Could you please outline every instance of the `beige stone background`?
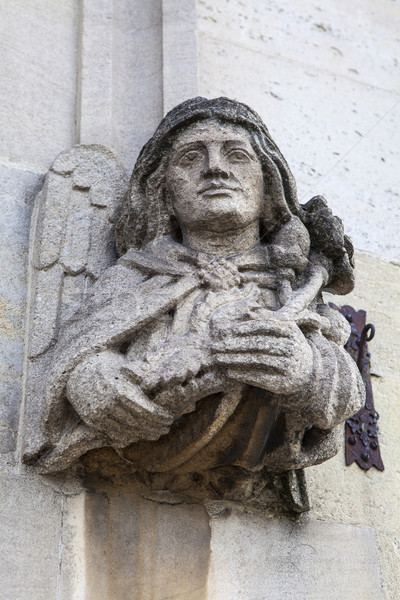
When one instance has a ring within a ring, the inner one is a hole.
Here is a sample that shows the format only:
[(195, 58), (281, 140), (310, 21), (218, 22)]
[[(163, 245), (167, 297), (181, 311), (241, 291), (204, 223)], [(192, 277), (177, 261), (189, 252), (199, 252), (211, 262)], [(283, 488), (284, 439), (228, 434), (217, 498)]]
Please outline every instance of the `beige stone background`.
[[(400, 5), (398, 0), (212, 0), (26, 0), (1, 0), (0, 5), (0, 198), (1, 273), (0, 284), (0, 600), (240, 600), (400, 600), (400, 222), (399, 115)], [(367, 319), (376, 325), (376, 336), (371, 344), (374, 397), (380, 416), (380, 436), (385, 472), (363, 472), (355, 465), (345, 468), (343, 454), (307, 472), (314, 508), (296, 520), (232, 508), (221, 510), (167, 500), (162, 503), (138, 497), (133, 490), (72, 478), (44, 478), (20, 464), (18, 432), (23, 384), (22, 371), (30, 213), (45, 173), (57, 153), (78, 142), (102, 142), (116, 149), (128, 170), (165, 111), (183, 99), (199, 94), (211, 97), (226, 95), (250, 104), (261, 114), (296, 176), (301, 202), (318, 193), (326, 196), (335, 213), (341, 216), (356, 246), (357, 284), (351, 296), (334, 300), (367, 310)]]

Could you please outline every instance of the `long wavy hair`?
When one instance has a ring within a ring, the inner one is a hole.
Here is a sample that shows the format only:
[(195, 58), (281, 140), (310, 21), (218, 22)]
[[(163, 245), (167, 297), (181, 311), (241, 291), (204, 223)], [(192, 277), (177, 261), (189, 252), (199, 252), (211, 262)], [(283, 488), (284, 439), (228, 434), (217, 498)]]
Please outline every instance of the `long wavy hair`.
[(333, 279), (329, 288), (338, 293), (347, 293), (353, 288), (352, 257), (353, 250), (350, 240), (343, 233), (342, 221), (333, 216), (324, 199), (318, 195), (305, 205), (300, 205), (297, 198), (296, 184), (287, 162), (271, 137), (267, 128), (257, 113), (245, 104), (223, 97), (212, 99), (198, 97), (183, 102), (170, 111), (163, 119), (152, 137), (141, 150), (132, 174), (123, 212), (116, 229), (117, 248), (121, 255), (132, 247), (140, 249), (159, 237), (170, 236), (179, 242), (183, 238), (166, 190), (166, 176), (172, 144), (181, 131), (195, 122), (210, 119), (241, 126), (248, 132), (252, 146), (260, 161), (263, 170), (265, 195), (260, 218), (260, 238), (265, 244), (277, 230), (293, 216), (299, 217), (309, 231), (312, 249), (323, 254), (334, 263)]

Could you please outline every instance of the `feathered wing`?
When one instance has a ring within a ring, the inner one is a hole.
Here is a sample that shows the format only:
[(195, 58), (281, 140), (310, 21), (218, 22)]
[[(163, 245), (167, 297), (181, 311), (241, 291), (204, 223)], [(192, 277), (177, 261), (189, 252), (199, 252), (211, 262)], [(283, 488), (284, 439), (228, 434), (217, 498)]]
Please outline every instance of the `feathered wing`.
[(26, 461), (35, 459), (46, 446), (46, 437), (41, 427), (46, 411), (43, 393), (47, 374), (50, 369), (54, 349), (61, 328), (77, 309), (85, 296), (104, 270), (116, 262), (115, 227), (122, 209), (122, 203), (128, 187), (128, 177), (113, 151), (100, 145), (81, 145), (64, 152), (57, 157), (47, 174), (43, 188), (36, 200), (32, 221), (30, 258), (29, 262), (28, 331), (25, 373), (23, 420), (23, 453)]

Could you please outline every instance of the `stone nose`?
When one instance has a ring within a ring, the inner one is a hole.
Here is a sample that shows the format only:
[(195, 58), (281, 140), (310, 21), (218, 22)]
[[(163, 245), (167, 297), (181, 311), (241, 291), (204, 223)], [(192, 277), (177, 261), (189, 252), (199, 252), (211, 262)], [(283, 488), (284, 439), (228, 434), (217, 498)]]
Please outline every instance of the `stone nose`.
[(215, 176), (219, 176), (224, 178), (229, 177), (229, 169), (227, 164), (226, 159), (219, 149), (209, 149), (206, 158), (204, 168), (203, 176), (206, 177)]

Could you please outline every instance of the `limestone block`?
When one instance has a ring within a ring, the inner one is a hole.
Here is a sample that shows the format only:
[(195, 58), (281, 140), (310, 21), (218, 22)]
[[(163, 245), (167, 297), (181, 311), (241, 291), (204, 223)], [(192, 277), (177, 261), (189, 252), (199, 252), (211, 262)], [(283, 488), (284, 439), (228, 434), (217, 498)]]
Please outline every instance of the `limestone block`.
[[(357, 248), (397, 261), (400, 257), (398, 192), (400, 185), (396, 154), (399, 143), (395, 125), (399, 114), (399, 96), (395, 90), (396, 66), (395, 49), (398, 43), (393, 25), (399, 7), (388, 1), (378, 6), (373, 2), (367, 11), (365, 4), (354, 0), (351, 11), (347, 3), (326, 4), (322, 7), (308, 5), (308, 10), (293, 7), (293, 3), (270, 3), (262, 8), (255, 1), (245, 10), (239, 7), (227, 14), (222, 3), (198, 2), (199, 24), (199, 53), (200, 93), (210, 97), (221, 95), (233, 96), (255, 107), (273, 131), (279, 122), (276, 137), (296, 175), (300, 199), (303, 203), (317, 190), (327, 198), (335, 211), (345, 220), (347, 229)], [(361, 10), (364, 17), (362, 34), (358, 20)], [(374, 32), (370, 31), (372, 17)]]
[(400, 274), (400, 265), (395, 262), (389, 262), (378, 258), (369, 253), (357, 252), (355, 256), (356, 273), (356, 284), (353, 292), (347, 296), (341, 298), (335, 297), (334, 302), (339, 302), (367, 310), (367, 321), (374, 323), (376, 327), (376, 336), (371, 343), (372, 359), (372, 373), (378, 377), (398, 377), (400, 349), (400, 290), (399, 286)]
[(142, 146), (152, 133), (163, 113), (162, 0), (151, 2), (124, 0), (118, 2), (85, 0), (82, 4), (81, 27), (79, 34), (77, 140), (84, 144), (97, 143), (107, 144), (116, 149), (125, 166), (130, 170)]
[(153, 0), (147, 3), (140, 0), (120, 0), (114, 3), (113, 30), (113, 144), (127, 170), (131, 170), (142, 146), (149, 139), (163, 115), (163, 66), (162, 43), (162, 13), (161, 0)]
[(196, 0), (162, 0), (163, 61), (163, 103), (164, 113), (170, 110), (177, 104), (191, 97), (198, 95), (197, 25)]
[(86, 591), (87, 587), (86, 575), (87, 557), (86, 551), (87, 549), (85, 535), (85, 522), (86, 514), (85, 510), (86, 490), (82, 489), (78, 479), (58, 483), (57, 487), (62, 494), (62, 519), (59, 546), (59, 568), (57, 586), (58, 600), (88, 600)]
[(385, 600), (397, 600), (399, 596), (400, 584), (400, 533), (398, 530), (394, 533), (378, 533), (377, 537), (378, 541), (383, 583), (385, 592)]
[[(306, 472), (314, 501), (310, 518), (336, 521), (374, 528), (379, 538), (379, 553), (388, 597), (394, 600), (399, 594), (399, 569), (398, 546), (400, 514), (400, 474), (398, 466), (400, 462), (400, 448), (399, 444), (400, 422), (399, 409), (400, 387), (398, 374), (400, 350), (399, 341), (400, 308), (399, 266), (384, 261), (370, 255), (358, 252), (356, 256), (356, 286), (353, 293), (342, 298), (332, 298), (335, 303), (349, 304), (358, 309), (362, 308), (367, 311), (367, 320), (376, 326), (375, 338), (370, 342), (372, 383), (375, 407), (380, 415), (379, 426), (379, 437), (385, 472), (380, 472), (374, 469), (364, 472), (355, 465), (345, 467), (343, 452), (317, 469), (312, 467)], [(341, 489), (341, 498), (338, 502), (337, 489)]]
[(77, 27), (76, 2), (72, 0), (64, 0), (55, 3), (51, 0), (40, 0), (32, 2), (25, 2), (23, 6), (7, 0), (2, 3), (2, 15), (0, 27), (2, 58), (0, 69), (0, 76), (2, 83), (0, 94), (0, 127), (1, 133), (0, 154), (11, 159), (30, 163), (45, 170), (55, 155), (74, 142), (76, 71), (76, 43)]
[(100, 143), (112, 145), (112, 84), (113, 50), (112, 46), (113, 42), (112, 29), (113, 5), (112, 0), (86, 0), (81, 3), (80, 26), (80, 36), (78, 64), (78, 99), (77, 122), (77, 137), (79, 142), (87, 144)]
[(211, 558), (208, 583), (208, 600), (242, 599), (247, 600), (351, 600), (383, 600), (376, 536), (371, 529), (305, 519), (296, 523), (279, 519), (269, 520), (257, 515), (234, 513), (230, 515), (222, 513), (219, 518), (211, 520)]
[(194, 600), (205, 600), (206, 594), (208, 565), (210, 549), (210, 532), (208, 516), (203, 507), (174, 501), (167, 497), (158, 502), (141, 498), (130, 489), (102, 488), (91, 480), (92, 492), (87, 494), (85, 507), (86, 531), (86, 600), (137, 600), (178, 600), (182, 598)]
[(396, 4), (387, 0), (378, 4), (371, 0), (339, 0), (334, 3), (316, 3), (312, 0), (304, 0), (300, 3), (294, 3), (289, 0), (270, 0), (261, 4), (258, 0), (251, 0), (244, 5), (240, 0), (229, 0), (229, 11), (225, 2), (221, 1), (198, 0), (197, 7), (200, 34), (236, 44), (238, 54), (246, 47), (272, 58), (280, 57), (285, 61), (295, 63), (302, 72), (308, 66), (320, 70), (396, 92), (398, 88), (398, 61), (399, 41), (397, 24), (400, 10)]
[(38, 479), (5, 473), (0, 476), (0, 502), (1, 576), (1, 597), (5, 600), (47, 600), (58, 597), (57, 592), (60, 564), (60, 544), (62, 509), (62, 497), (49, 486)]
[(1, 246), (0, 253), (2, 268), (0, 280), (0, 383), (1, 391), (0, 414), (0, 452), (10, 452), (15, 448), (21, 396), (21, 383), (22, 373), (27, 269), (30, 221), (33, 199), (41, 185), (44, 176), (39, 172), (25, 169), (12, 163), (0, 163), (0, 177), (2, 184), (0, 195), (1, 210), (0, 229)]

